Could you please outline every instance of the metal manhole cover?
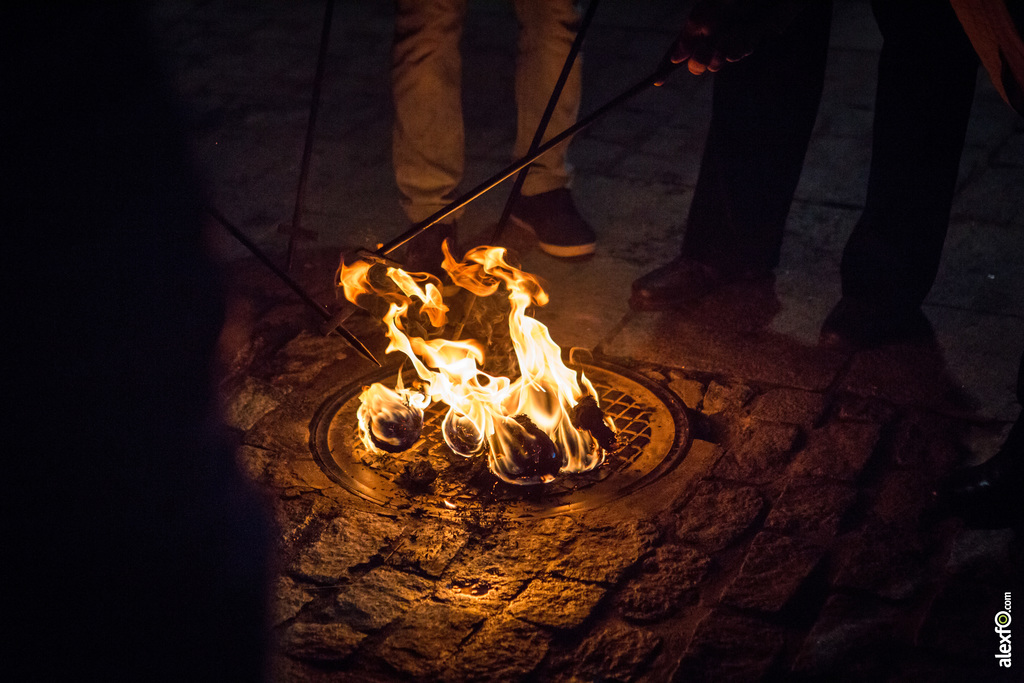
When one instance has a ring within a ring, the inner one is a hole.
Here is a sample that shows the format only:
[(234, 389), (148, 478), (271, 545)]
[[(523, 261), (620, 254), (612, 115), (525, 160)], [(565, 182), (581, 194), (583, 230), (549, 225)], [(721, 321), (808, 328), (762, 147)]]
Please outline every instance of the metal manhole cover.
[[(315, 414), (310, 428), (312, 453), (323, 471), (334, 481), (353, 494), (378, 505), (398, 509), (413, 507), (435, 514), (500, 505), (512, 516), (541, 516), (593, 508), (629, 494), (663, 476), (681, 461), (689, 446), (689, 429), (684, 407), (674, 395), (642, 376), (600, 361), (573, 366), (583, 371), (597, 389), (604, 414), (612, 417), (619, 432), (621, 448), (607, 456), (605, 464), (587, 473), (560, 476), (552, 483), (527, 486), (509, 485), (492, 476), (480, 462), (451, 453), (441, 434), (441, 424), (448, 407), (437, 402), (426, 410), (421, 437), (411, 449), (394, 455), (369, 452), (360, 441), (356, 418), (362, 386), (395, 378), (397, 370), (393, 368), (362, 379), (330, 396)], [(397, 482), (408, 465), (426, 459), (439, 476), (425, 491), (411, 491)]]

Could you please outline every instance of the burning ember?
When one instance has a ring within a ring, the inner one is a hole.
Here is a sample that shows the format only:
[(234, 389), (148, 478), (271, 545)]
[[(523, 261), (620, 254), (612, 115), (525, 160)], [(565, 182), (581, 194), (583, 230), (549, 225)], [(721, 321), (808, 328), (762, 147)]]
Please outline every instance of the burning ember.
[(501, 479), (512, 484), (550, 483), (559, 473), (578, 473), (598, 467), (615, 444), (615, 424), (600, 412), (597, 391), (582, 373), (577, 374), (562, 362), (561, 351), (544, 325), (527, 314), (529, 307), (546, 305), (548, 297), (535, 277), (508, 264), (504, 248), (482, 246), (469, 251), (462, 262), (454, 260), (445, 242), (443, 266), (455, 285), (479, 297), (506, 296), (510, 307), (506, 322), (519, 375), (514, 378), (484, 372), (485, 344), (478, 340), (455, 341), (440, 336), (449, 312), (441, 293), (441, 283), (436, 276), (363, 261), (341, 265), (338, 278), (347, 299), (358, 305), (369, 294), (389, 304), (383, 318), (389, 343), (386, 352), (399, 351), (407, 356), (419, 379), (412, 388), (404, 388), (400, 374), (394, 390), (378, 383), (364, 389), (357, 414), (362, 441), (372, 451), (400, 452), (409, 448), (419, 439), (424, 410), (435, 400), (449, 406), (442, 427), (444, 440), (453, 452), (468, 458), (486, 453), (490, 470)]

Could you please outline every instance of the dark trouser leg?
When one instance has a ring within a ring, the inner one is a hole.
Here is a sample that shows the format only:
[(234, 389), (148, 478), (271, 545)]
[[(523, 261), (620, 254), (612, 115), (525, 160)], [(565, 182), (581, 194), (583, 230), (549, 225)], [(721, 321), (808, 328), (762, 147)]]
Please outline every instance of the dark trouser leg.
[(694, 197), (688, 218), (681, 255), (727, 271), (769, 269), (777, 266), (784, 227), (818, 109), (823, 84), (831, 19), (832, 2), (813, 2), (782, 35), (769, 37), (751, 56), (735, 64), (728, 64), (714, 76), (713, 113)]
[(845, 248), (841, 270), (844, 297), (865, 300), (879, 306), (915, 308), (921, 304), (935, 279), (948, 222), (963, 143), (971, 107), (977, 71), (977, 57), (949, 4), (932, 0), (875, 0), (872, 5), (884, 42), (880, 58), (874, 122), (872, 156), (865, 209)]

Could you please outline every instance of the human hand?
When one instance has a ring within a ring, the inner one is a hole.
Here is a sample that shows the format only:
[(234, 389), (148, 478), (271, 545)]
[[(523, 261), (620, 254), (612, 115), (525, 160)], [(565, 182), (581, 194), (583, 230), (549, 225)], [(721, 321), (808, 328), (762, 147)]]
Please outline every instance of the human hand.
[[(739, 61), (752, 53), (765, 33), (782, 31), (809, 0), (699, 0), (693, 8), (669, 53), (666, 57), (665, 64), (686, 64), (689, 71), (695, 75), (718, 71), (726, 63)], [(661, 85), (664, 79), (659, 79), (654, 85)]]
[(763, 13), (757, 11), (762, 3), (740, 0), (701, 0), (694, 7), (684, 24), (670, 55), (671, 62), (675, 64), (686, 63), (688, 70), (695, 75), (702, 75), (705, 71), (716, 72), (726, 63), (738, 61), (752, 53), (756, 43)]

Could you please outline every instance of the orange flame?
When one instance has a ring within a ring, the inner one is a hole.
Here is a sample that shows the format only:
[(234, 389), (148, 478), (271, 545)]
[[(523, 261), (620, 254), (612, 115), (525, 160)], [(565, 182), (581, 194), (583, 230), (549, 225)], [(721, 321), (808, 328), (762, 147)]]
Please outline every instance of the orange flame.
[[(598, 399), (597, 392), (587, 378), (564, 365), (559, 348), (544, 325), (526, 313), (531, 305), (544, 306), (549, 298), (536, 278), (508, 264), (504, 248), (483, 246), (469, 251), (461, 262), (455, 260), (445, 242), (443, 266), (455, 284), (482, 298), (495, 295), (504, 283), (511, 306), (508, 325), (520, 376), (514, 380), (481, 371), (485, 346), (474, 340), (429, 339), (409, 333), (408, 317), (413, 314), (426, 318), (435, 329), (446, 325), (448, 307), (444, 304), (438, 279), (426, 273), (412, 273), (386, 266), (385, 278), (371, 277), (372, 263), (341, 264), (338, 278), (347, 299), (355, 304), (360, 296), (371, 293), (382, 297), (390, 306), (383, 318), (389, 343), (386, 352), (399, 351), (408, 357), (423, 386), (422, 402), (442, 401), (449, 407), (442, 425), (443, 438), (454, 452), (467, 457), (480, 453), (486, 446), (489, 467), (496, 476), (509, 483), (527, 484), (551, 481), (559, 473), (587, 471), (603, 463), (605, 454), (590, 433), (576, 428), (571, 419), (573, 408), (586, 394)], [(401, 377), (395, 392), (383, 387), (365, 394), (360, 410), (360, 430), (369, 449), (379, 447), (363, 424), (377, 425), (378, 442), (385, 423), (399, 421), (408, 426), (413, 420), (407, 413), (420, 402), (401, 386)]]

